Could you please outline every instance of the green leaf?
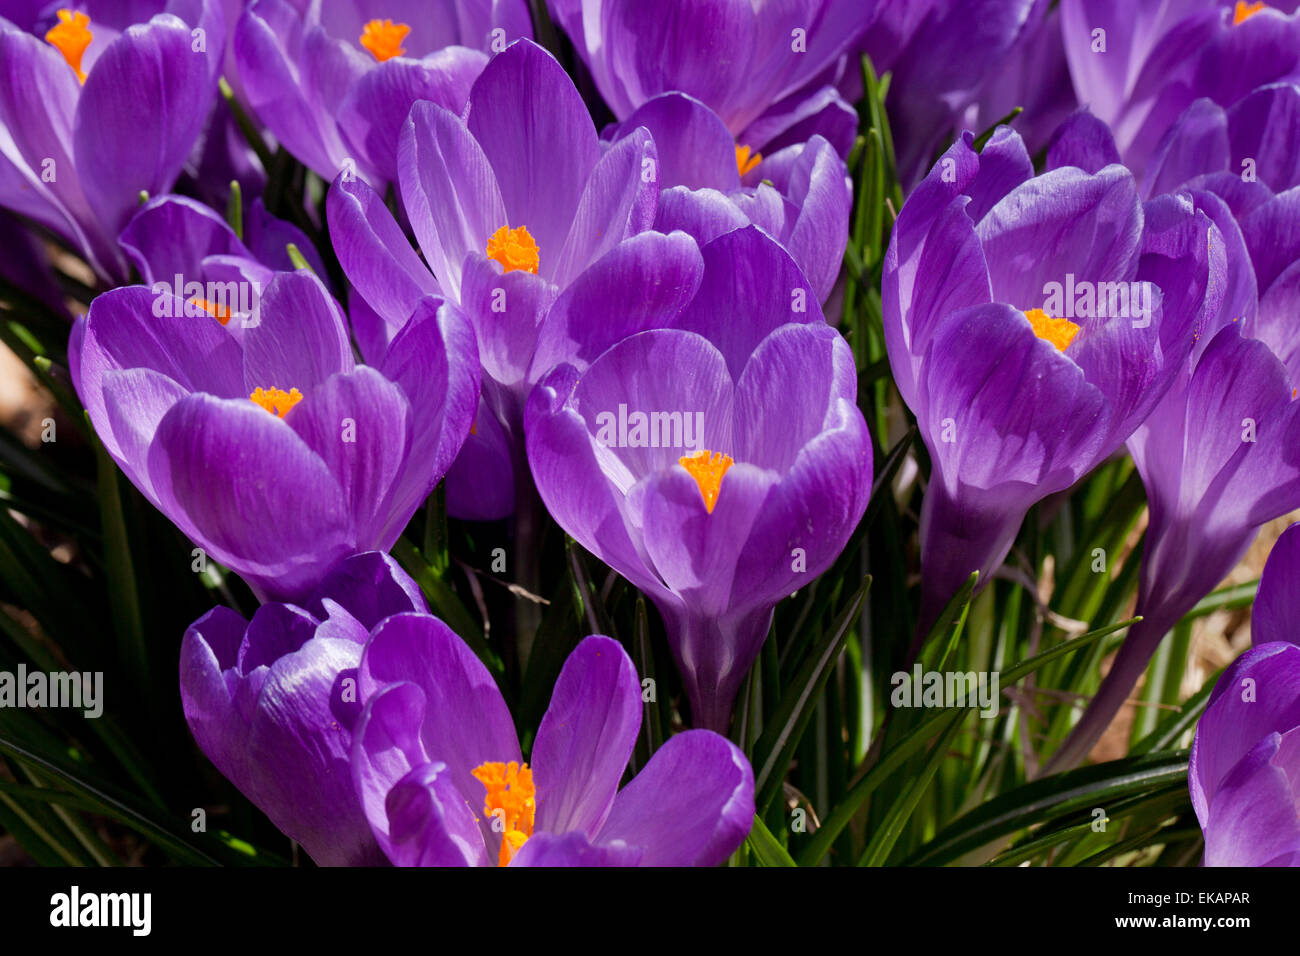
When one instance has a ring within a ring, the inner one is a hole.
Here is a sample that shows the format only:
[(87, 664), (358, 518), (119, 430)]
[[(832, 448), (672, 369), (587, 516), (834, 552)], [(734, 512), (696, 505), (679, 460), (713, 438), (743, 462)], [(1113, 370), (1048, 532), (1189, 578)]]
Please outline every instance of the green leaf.
[(122, 671), (129, 675), (132, 692), (140, 693), (151, 685), (148, 651), (146, 647), (134, 566), (119, 489), (117, 467), (101, 442), (95, 437), (94, 442), (97, 463), (99, 496), (106, 576), (113, 629)]
[[(179, 863), (187, 865), (221, 865), (223, 861), (230, 862), (226, 848), (215, 844), (204, 834), (207, 847), (198, 845), (180, 825), (155, 819), (149, 810), (139, 807), (134, 800), (106, 784), (91, 783), (78, 771), (64, 765), (64, 761), (57, 761), (41, 756), (7, 738), (0, 738), (0, 751), (41, 770), (60, 784), (63, 790), (51, 793), (69, 792), (77, 795), (82, 803), (89, 801), (98, 813), (111, 817), (135, 830), (167, 852)], [(269, 864), (278, 862), (269, 856), (263, 861)]]
[[(946, 722), (952, 718), (952, 710), (945, 709), (927, 719), (894, 746), (886, 750), (875, 764), (866, 771), (822, 824), (807, 847), (797, 856), (800, 867), (817, 865), (839, 835), (873, 792), (914, 754), (920, 751), (928, 742), (947, 729)], [(1070, 654), (1130, 625), (1141, 618), (1135, 618), (1090, 633), (1058, 645), (1003, 672), (1000, 682), (1002, 687), (1009, 686), (1054, 660)], [(965, 711), (977, 709), (978, 702), (966, 706)]]
[(885, 864), (902, 831), (939, 767), (949, 756), (949, 744), (966, 716), (966, 710), (962, 709), (946, 715), (948, 720), (947, 726), (942, 728), (928, 758), (918, 773), (910, 778), (901, 798), (891, 803), (881, 826), (876, 829), (857, 863), (858, 866), (880, 866)]
[(952, 862), (998, 839), (1050, 819), (1097, 808), (1135, 794), (1154, 794), (1186, 787), (1187, 752), (1178, 752), (1120, 760), (1069, 771), (1034, 781), (1000, 795), (957, 820), (907, 861), (907, 865), (930, 866)]
[(766, 867), (793, 867), (797, 865), (787, 851), (768, 829), (760, 817), (756, 815), (746, 842), (760, 865)]
[(1215, 685), (1223, 672), (1222, 668), (1207, 681), (1197, 693), (1181, 704), (1178, 710), (1170, 714), (1146, 737), (1140, 740), (1130, 748), (1129, 755), (1136, 756), (1168, 749), (1177, 746), (1181, 738), (1194, 727), (1207, 705)]
[(856, 619), (870, 583), (868, 576), (830, 630), (824, 633), (806, 657), (755, 746), (754, 763), (757, 768), (755, 779), (756, 804), (760, 815), (764, 813), (781, 790), (784, 776), (800, 739), (813, 712), (813, 706), (833, 669), (833, 665), (843, 648), (848, 630)]

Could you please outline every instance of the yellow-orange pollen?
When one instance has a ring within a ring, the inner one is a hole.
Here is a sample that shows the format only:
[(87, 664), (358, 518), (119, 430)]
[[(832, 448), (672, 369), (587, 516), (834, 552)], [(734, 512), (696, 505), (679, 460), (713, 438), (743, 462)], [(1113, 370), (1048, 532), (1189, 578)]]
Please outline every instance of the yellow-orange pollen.
[(231, 317), (230, 310), (221, 305), (202, 298), (194, 298), (187, 301), (190, 304), (199, 307), (213, 317), (223, 326), (227, 325)]
[(1257, 2), (1248, 3), (1243, 0), (1237, 0), (1234, 10), (1233, 25), (1241, 23), (1250, 17), (1266, 8), (1266, 3), (1261, 1)]
[(1080, 325), (1063, 318), (1053, 318), (1041, 309), (1033, 309), (1025, 312), (1035, 334), (1064, 352), (1080, 329)]
[(395, 23), (390, 19), (381, 20), (375, 19), (367, 22), (359, 39), (360, 44), (374, 56), (377, 61), (382, 62), (405, 53), (402, 43), (411, 30), (409, 25), (402, 23)]
[(679, 463), (695, 480), (701, 492), (707, 511), (711, 514), (715, 507), (718, 497), (721, 483), (726, 472), (735, 462), (731, 457), (722, 453), (714, 453), (707, 450), (700, 450), (688, 456), (679, 457)]
[(286, 391), (273, 387), (266, 389), (258, 387), (249, 396), (250, 400), (266, 410), (282, 418), (304, 397), (296, 387)]
[(742, 177), (755, 168), (762, 162), (762, 155), (755, 152), (751, 154), (751, 150), (749, 146), (737, 145), (735, 149), (736, 160), (738, 171)]
[(536, 274), (540, 263), (539, 247), (524, 225), (512, 229), (507, 226), (502, 226), (489, 238), (486, 248), (487, 257), (501, 263), (505, 272), (518, 270)]
[(89, 18), (87, 14), (66, 9), (57, 10), (58, 23), (46, 33), (44, 39), (58, 50), (76, 73), (79, 81), (84, 85), (87, 75), (81, 70), (81, 62), (85, 51), (93, 39), (92, 33), (89, 29)]
[(533, 833), (536, 805), (536, 793), (531, 771), (526, 763), (484, 762), (471, 772), (486, 787), (484, 813), (493, 820), (493, 829), (503, 832), (498, 860), (498, 866), (506, 866)]

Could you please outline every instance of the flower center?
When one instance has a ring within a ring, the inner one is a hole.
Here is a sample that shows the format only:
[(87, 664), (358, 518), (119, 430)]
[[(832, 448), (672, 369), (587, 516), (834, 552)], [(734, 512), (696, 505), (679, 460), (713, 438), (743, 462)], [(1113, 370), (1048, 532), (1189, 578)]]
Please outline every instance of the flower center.
[(524, 225), (513, 229), (503, 225), (488, 240), (486, 251), (487, 257), (500, 263), (505, 271), (519, 270), (537, 274), (540, 260), (539, 247)]
[(471, 774), (485, 786), (484, 814), (494, 819), (493, 828), (503, 827), (498, 864), (505, 867), (533, 833), (536, 806), (535, 799), (536, 794), (531, 771), (526, 763), (486, 762), (475, 768)]
[(282, 418), (304, 397), (296, 387), (287, 392), (276, 387), (266, 388), (258, 387), (249, 396), (250, 400), (266, 410)]
[(736, 145), (735, 152), (738, 171), (742, 177), (755, 168), (761, 163), (763, 156), (759, 153), (751, 153), (750, 146)]
[(47, 32), (44, 39), (58, 50), (76, 73), (79, 81), (84, 84), (87, 75), (81, 69), (82, 58), (93, 37), (89, 27), (89, 18), (87, 13), (61, 9), (57, 11), (58, 23)]
[(734, 459), (722, 453), (714, 453), (707, 450), (700, 450), (691, 455), (679, 457), (679, 463), (695, 480), (701, 492), (707, 511), (711, 514), (716, 504), (722, 480), (726, 472), (734, 463)]
[(1239, 24), (1255, 14), (1266, 8), (1266, 3), (1262, 1), (1248, 3), (1243, 0), (1237, 0), (1234, 10), (1233, 25)]
[(1030, 322), (1034, 333), (1039, 337), (1047, 341), (1064, 353), (1080, 329), (1080, 325), (1063, 318), (1053, 318), (1041, 309), (1032, 309), (1024, 313)]
[(188, 300), (188, 304), (194, 305), (203, 310), (213, 317), (223, 326), (227, 325), (231, 317), (231, 313), (228, 309), (221, 305), (202, 298), (193, 298)]
[(367, 22), (359, 39), (360, 44), (374, 56), (377, 61), (382, 62), (405, 53), (401, 45), (411, 29), (409, 25), (402, 23), (395, 23), (390, 19), (381, 20), (375, 19)]

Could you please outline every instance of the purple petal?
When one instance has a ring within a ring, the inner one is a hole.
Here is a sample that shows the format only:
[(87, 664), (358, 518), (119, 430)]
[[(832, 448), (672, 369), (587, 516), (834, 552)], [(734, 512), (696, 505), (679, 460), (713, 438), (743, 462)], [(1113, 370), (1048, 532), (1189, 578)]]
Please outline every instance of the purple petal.
[(1203, 825), (1222, 785), (1233, 769), (1261, 741), (1273, 733), (1285, 733), (1300, 725), (1300, 649), (1291, 643), (1269, 643), (1255, 646), (1240, 656), (1217, 681), (1208, 706), (1198, 724), (1189, 770), (1189, 784), (1193, 804)]
[(369, 702), (371, 695), (390, 684), (408, 682), (424, 693), (423, 708), (402, 707), (402, 723), (387, 722), (389, 735), (399, 741), (411, 735), (403, 750), (409, 754), (417, 739), (428, 760), (447, 763), (451, 780), (467, 799), (476, 800), (485, 790), (471, 772), (485, 762), (520, 762), (521, 757), (513, 720), (489, 672), (463, 641), (438, 619), (427, 615), (401, 614), (382, 621), (373, 632), (360, 664), (358, 686), (362, 699)]
[(1274, 733), (1263, 739), (1233, 769), (1221, 783), (1205, 823), (1205, 866), (1292, 866), (1300, 862), (1300, 819), (1296, 811), (1298, 776), (1297, 767), (1300, 763), (1300, 728), (1282, 734)]
[(624, 239), (649, 229), (654, 220), (659, 187), (656, 177), (657, 152), (649, 133), (643, 130), (635, 130), (608, 149), (594, 167), (579, 201), (564, 245), (550, 274), (558, 286), (564, 287), (592, 263), (610, 251)]
[[(403, 202), (417, 239), (431, 269), (448, 295), (459, 297), (462, 264), (467, 254), (485, 252), (489, 238), (501, 227), (525, 225), (540, 245), (541, 240), (532, 224), (519, 220), (507, 222), (507, 208), (488, 156), (459, 117), (433, 104), (415, 103), (401, 135), (397, 162)], [(559, 240), (553, 246), (541, 246), (542, 261), (559, 250)]]
[(347, 334), (345, 317), (338, 305), (317, 277), (304, 271), (295, 273), (278, 273), (261, 295), (261, 321), (246, 328), (243, 337), (244, 386), (246, 394), (258, 388), (278, 387), (286, 391), (296, 387), (306, 395), (337, 372), (350, 372), (355, 364)]
[(1256, 646), (1271, 642), (1286, 642), (1300, 645), (1300, 630), (1296, 629), (1300, 617), (1300, 588), (1295, 587), (1300, 580), (1300, 525), (1291, 525), (1277, 540), (1270, 553), (1261, 578), (1251, 617), (1252, 642)]
[(739, 188), (740, 182), (736, 160), (734, 139), (721, 119), (699, 100), (680, 92), (668, 92), (650, 99), (638, 108), (618, 127), (615, 137), (626, 136), (642, 126), (652, 135), (659, 162), (658, 179), (662, 188), (684, 186), (693, 189), (710, 188), (726, 191)]
[(429, 763), (414, 768), (388, 791), (384, 807), (387, 826), (383, 848), (395, 866), (452, 866), (485, 865), (486, 853), (474, 811), (452, 781), (444, 763)]
[(1228, 168), (1230, 161), (1227, 118), (1222, 108), (1211, 100), (1202, 98), (1196, 101), (1185, 111), (1163, 137), (1147, 167), (1143, 182), (1145, 195), (1152, 196), (1172, 191), (1199, 176)]
[(650, 231), (623, 241), (581, 273), (550, 308), (540, 329), (536, 333), (536, 346), (528, 376), (530, 381), (540, 380), (546, 372), (564, 361), (583, 369), (603, 351), (625, 337), (647, 329), (669, 327), (698, 290), (704, 266), (698, 245), (681, 231), (666, 235)]
[(448, 514), (458, 519), (470, 521), (495, 521), (510, 515), (515, 507), (515, 448), (506, 430), (484, 400), (480, 399), (473, 428), (446, 474), (445, 485)]
[(367, 551), (348, 557), (334, 567), (318, 586), (315, 600), (305, 606), (319, 617), (325, 616), (319, 602), (326, 597), (341, 606), (368, 630), (390, 615), (406, 612), (427, 613), (427, 605), (420, 589), (391, 556), (379, 551)]
[(725, 860), (742, 844), (752, 825), (754, 812), (754, 784), (752, 770), (740, 750), (720, 735), (704, 730), (690, 730), (670, 738), (646, 766), (618, 796), (609, 817), (597, 838), (601, 842), (621, 840), (632, 846), (644, 848), (643, 866), (716, 866)]
[(525, 226), (540, 248), (541, 275), (551, 278), (587, 182), (601, 154), (589, 114), (567, 74), (551, 55), (528, 40), (518, 40), (492, 59), (472, 88), (467, 125), (495, 173), (505, 214), (482, 238), (504, 225)]
[(160, 281), (170, 285), (178, 273), (184, 280), (201, 281), (206, 279), (203, 262), (210, 255), (252, 256), (230, 227), (215, 212), (198, 202), (181, 196), (166, 195), (153, 198), (134, 215), (119, 237), (119, 241), (147, 285)]
[(732, 199), (715, 189), (692, 189), (682, 186), (662, 190), (659, 199), (654, 227), (658, 232), (667, 234), (678, 230), (686, 232), (700, 244), (706, 243), (720, 235), (749, 225), (749, 218)]
[(777, 242), (752, 225), (723, 235), (701, 247), (705, 272), (698, 292), (673, 325), (703, 335), (721, 351), (733, 378), (737, 378), (752, 351), (771, 331), (788, 323), (823, 323), (818, 296), (792, 258)]
[(511, 862), (510, 866), (539, 867), (625, 867), (638, 865), (643, 856), (641, 849), (618, 843), (595, 847), (581, 833), (573, 832), (564, 834), (538, 833), (530, 837)]
[(160, 14), (144, 25), (130, 28), (103, 52), (88, 76), (78, 104), (73, 138), (77, 162), (76, 171), (90, 203), (105, 228), (114, 235), (124, 227), (137, 208), (141, 191), (154, 195), (168, 191), (176, 179), (215, 101), (215, 78), (208, 59), (221, 57), (221, 48), (201, 53), (193, 52), (190, 27), (171, 14)]
[(96, 404), (103, 419), (97, 423), (91, 415), (99, 438), (130, 480), (152, 501), (158, 501), (147, 468), (148, 450), (161, 419), (172, 406), (187, 395), (188, 391), (164, 374), (150, 369), (110, 369), (103, 372), (101, 393)]
[(565, 530), (591, 552), (649, 594), (668, 600), (668, 593), (653, 572), (648, 569), (631, 538), (621, 512), (624, 489), (632, 484), (631, 476), (625, 476), (620, 486), (606, 478), (604, 468), (608, 453), (594, 445), (587, 420), (567, 405), (579, 376), (571, 366), (560, 366), (535, 388), (529, 401), (525, 430), (529, 463), (535, 484), (548, 511)]
[[(585, 421), (604, 472), (625, 494), (642, 478), (670, 468), (677, 469), (679, 457), (701, 449), (725, 452), (732, 447), (732, 381), (720, 352), (701, 336), (676, 330), (653, 330), (629, 337), (607, 351), (586, 370), (573, 394), (572, 404)], [(665, 377), (662, 369), (690, 370), (688, 375)], [(676, 411), (681, 415), (667, 421), (650, 416), (669, 416)]]
[[(385, 505), (394, 483), (407, 465), (414, 426), (411, 409), (400, 387), (369, 367), (361, 366), (350, 372), (333, 375), (297, 404), (285, 421), (326, 464), (341, 490), (351, 512), (357, 548), (391, 548), (400, 529), (392, 526)], [(412, 462), (410, 467), (422, 470), (425, 464)]]
[(454, 46), (439, 50), (422, 60), (401, 56), (391, 58), (368, 70), (350, 87), (339, 108), (338, 123), (348, 141), (385, 180), (397, 181), (397, 158), (399, 137), (412, 105), (419, 101), (428, 101), (458, 114), (464, 111), (472, 84), (488, 61), (488, 57), (480, 51)]
[(290, 258), (287, 249), (288, 244), (293, 243), (317, 275), (325, 275), (326, 271), (320, 257), (311, 241), (299, 228), (288, 222), (272, 216), (266, 209), (259, 196), (250, 205), (244, 216), (244, 241), (251, 253), (262, 263), (275, 271), (294, 271), (297, 267)]
[(471, 253), (465, 258), (460, 299), (463, 309), (474, 325), (480, 361), (486, 374), (505, 386), (515, 386), (524, 379), (537, 344), (538, 326), (555, 300), (556, 288), (539, 276), (523, 270), (503, 272), (501, 264), (478, 253)]
[(1025, 309), (1042, 308), (1047, 282), (1064, 283), (1069, 273), (1079, 282), (1129, 281), (1135, 273), (1142, 231), (1142, 212), (1132, 174), (1121, 166), (1110, 166), (1093, 176), (1069, 167), (1048, 172), (1018, 187), (997, 203), (976, 227), (988, 267), (994, 299)]
[(808, 279), (820, 302), (828, 298), (838, 276), (847, 241), (852, 194), (845, 165), (831, 145), (823, 139), (816, 138), (800, 149), (799, 155), (786, 175), (772, 180), (784, 197), (799, 210), (792, 227), (782, 237), (782, 242)]
[(224, 400), (196, 393), (177, 403), (161, 420), (149, 455), (148, 469), (164, 513), (211, 556), (246, 577), (268, 597), (291, 599), (310, 590), (336, 561), (352, 548), (352, 524), (342, 492), (325, 465), (294, 433), (284, 421), (247, 400)]
[(1065, 167), (1076, 167), (1092, 175), (1107, 166), (1120, 163), (1121, 159), (1108, 126), (1086, 109), (1081, 109), (1067, 118), (1055, 132), (1049, 145), (1046, 169), (1050, 170)]
[(536, 829), (559, 834), (578, 832), (592, 839), (609, 813), (641, 725), (641, 686), (634, 666), (619, 642), (600, 636), (592, 636), (583, 640), (566, 660), (537, 733), (531, 756), (537, 803)]
[(1256, 90), (1235, 104), (1227, 113), (1227, 128), (1232, 147), (1232, 161), (1229, 168), (1236, 172), (1244, 169), (1246, 159), (1254, 160), (1256, 177), (1275, 191), (1284, 191), (1300, 184), (1300, 160), (1296, 157), (1293, 145), (1300, 137), (1300, 89), (1291, 83), (1273, 85)]
[(452, 463), (473, 422), (477, 408), (480, 385), (480, 369), (473, 331), (462, 311), (451, 304), (430, 298), (422, 301), (403, 330), (393, 339), (381, 369), (385, 377), (401, 386), (410, 405), (414, 428), (409, 454), (410, 464), (385, 505), (398, 534)]
[(331, 187), (327, 201), (327, 215), (332, 246), (346, 275), (366, 301), (393, 330), (401, 329), (423, 296), (438, 293), (438, 284), (413, 249), (390, 212), (375, 192), (357, 177), (340, 174)]

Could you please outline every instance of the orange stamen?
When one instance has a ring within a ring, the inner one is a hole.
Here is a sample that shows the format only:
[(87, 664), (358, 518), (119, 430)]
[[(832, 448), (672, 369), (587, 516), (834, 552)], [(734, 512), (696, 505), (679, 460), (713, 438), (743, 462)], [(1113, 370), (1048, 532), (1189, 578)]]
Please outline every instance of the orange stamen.
[(761, 163), (763, 156), (759, 153), (752, 153), (749, 146), (736, 145), (735, 152), (738, 171), (742, 177), (755, 168)]
[(402, 23), (395, 23), (390, 19), (381, 20), (375, 19), (367, 22), (359, 39), (360, 44), (371, 53), (377, 61), (382, 62), (405, 53), (402, 43), (411, 30), (409, 25)]
[(195, 298), (188, 300), (189, 304), (199, 307), (212, 316), (223, 326), (227, 325), (232, 315), (228, 309), (221, 305), (202, 298)]
[(722, 453), (713, 453), (707, 450), (700, 450), (691, 455), (679, 457), (679, 463), (695, 480), (701, 492), (707, 511), (711, 514), (715, 507), (719, 493), (721, 483), (726, 472), (734, 463), (734, 459)]
[(1266, 8), (1266, 3), (1261, 0), (1257, 2), (1248, 3), (1243, 0), (1237, 0), (1234, 10), (1233, 23), (1235, 25), (1240, 24), (1250, 17)]
[(485, 762), (474, 769), (471, 774), (485, 786), (484, 814), (499, 821), (503, 828), (498, 860), (498, 866), (506, 866), (533, 833), (536, 805), (536, 791), (531, 772), (526, 763), (521, 765), (513, 761), (508, 764), (500, 762)]
[(287, 392), (275, 387), (267, 389), (258, 386), (249, 396), (250, 400), (266, 410), (282, 418), (304, 397), (296, 387)]
[(1025, 312), (1035, 334), (1064, 352), (1081, 328), (1078, 324), (1062, 318), (1053, 318), (1041, 309), (1033, 309)]
[(56, 11), (59, 22), (46, 33), (44, 39), (58, 50), (76, 73), (80, 83), (85, 84), (86, 75), (81, 68), (81, 62), (85, 51), (93, 39), (92, 33), (89, 29), (89, 18), (87, 14), (66, 9)]
[(486, 249), (487, 257), (501, 263), (505, 272), (518, 270), (536, 274), (540, 263), (539, 247), (524, 225), (513, 229), (503, 225), (489, 239)]

